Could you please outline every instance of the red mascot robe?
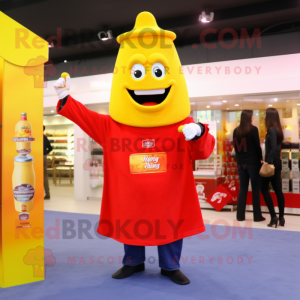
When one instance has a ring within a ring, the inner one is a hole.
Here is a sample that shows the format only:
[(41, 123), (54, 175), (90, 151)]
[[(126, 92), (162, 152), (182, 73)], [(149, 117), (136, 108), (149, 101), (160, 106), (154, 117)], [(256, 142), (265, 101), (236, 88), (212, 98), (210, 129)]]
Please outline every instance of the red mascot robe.
[(184, 133), (178, 133), (178, 126), (194, 122), (192, 118), (188, 117), (180, 122), (170, 125), (152, 128), (134, 127), (118, 123), (108, 115), (102, 115), (88, 109), (82, 104), (69, 96), (67, 102), (59, 112), (61, 101), (57, 104), (57, 112), (74, 122), (87, 134), (103, 147), (104, 157), (104, 186), (100, 220), (98, 230), (101, 235), (107, 236), (128, 245), (151, 246), (167, 244), (182, 238), (200, 233), (205, 230), (196, 190), (191, 160), (207, 159), (213, 151), (215, 141), (214, 137), (209, 132), (209, 128), (205, 125), (205, 132), (202, 137), (194, 141), (185, 141)]

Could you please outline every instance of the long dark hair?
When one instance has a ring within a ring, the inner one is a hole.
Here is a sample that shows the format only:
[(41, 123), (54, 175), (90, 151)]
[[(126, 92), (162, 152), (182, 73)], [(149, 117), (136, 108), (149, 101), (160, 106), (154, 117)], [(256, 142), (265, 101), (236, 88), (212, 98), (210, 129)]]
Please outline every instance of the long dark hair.
[(277, 135), (277, 145), (280, 145), (283, 141), (284, 137), (283, 136), (283, 132), (281, 126), (280, 120), (278, 112), (275, 108), (269, 108), (266, 110), (265, 125), (268, 132), (270, 128), (273, 127), (276, 129)]
[(244, 139), (250, 132), (252, 128), (252, 124), (251, 123), (253, 114), (253, 110), (243, 110), (241, 114), (241, 116), (240, 125), (236, 128), (235, 133), (235, 138), (239, 139), (240, 141), (243, 137)]

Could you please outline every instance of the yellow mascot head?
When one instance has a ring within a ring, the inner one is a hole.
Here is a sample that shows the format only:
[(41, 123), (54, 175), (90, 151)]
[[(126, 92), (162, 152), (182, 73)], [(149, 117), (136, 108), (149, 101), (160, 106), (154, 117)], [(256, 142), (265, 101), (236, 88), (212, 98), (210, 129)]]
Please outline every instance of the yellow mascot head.
[(153, 15), (148, 12), (142, 12), (137, 16), (135, 25), (133, 30), (118, 36), (117, 40), (120, 44), (120, 49), (118, 54), (113, 78), (109, 111), (112, 118), (116, 121), (123, 124), (138, 127), (155, 127), (173, 124), (181, 121), (190, 115), (190, 106), (187, 88), (180, 61), (175, 47), (173, 41), (176, 37), (175, 33), (159, 28)]

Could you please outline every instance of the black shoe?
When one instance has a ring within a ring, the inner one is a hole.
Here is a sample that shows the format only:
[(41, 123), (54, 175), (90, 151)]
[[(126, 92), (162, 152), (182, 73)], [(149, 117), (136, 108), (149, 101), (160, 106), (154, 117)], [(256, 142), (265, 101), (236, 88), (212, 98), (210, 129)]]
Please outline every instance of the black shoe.
[(284, 217), (280, 218), (279, 219), (278, 226), (284, 226), (285, 225), (285, 221)]
[(45, 195), (44, 200), (50, 200), (50, 196), (46, 196)]
[(259, 222), (264, 221), (267, 219), (262, 216), (260, 218), (256, 219), (254, 219), (254, 222)]
[(241, 219), (237, 218), (237, 221), (245, 221), (245, 217), (244, 219)]
[(170, 271), (162, 269), (161, 270), (161, 274), (168, 277), (174, 282), (180, 285), (182, 285), (189, 284), (190, 282), (189, 280), (179, 269)]
[(142, 264), (141, 264), (134, 266), (125, 265), (120, 269), (112, 275), (112, 278), (117, 279), (122, 279), (128, 277), (137, 272), (140, 272), (145, 270), (145, 266), (143, 262)]
[(267, 226), (270, 227), (272, 227), (274, 224), (276, 229), (277, 227), (277, 225), (279, 220), (277, 216), (276, 216), (272, 218), (270, 222)]

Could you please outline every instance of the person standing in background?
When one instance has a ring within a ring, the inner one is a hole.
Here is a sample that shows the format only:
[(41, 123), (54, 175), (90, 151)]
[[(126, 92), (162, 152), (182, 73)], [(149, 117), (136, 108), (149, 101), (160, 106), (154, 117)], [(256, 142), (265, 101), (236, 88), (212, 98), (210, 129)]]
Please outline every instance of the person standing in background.
[[(47, 137), (43, 133), (43, 141), (44, 167), (44, 183), (45, 195), (44, 200), (50, 200), (50, 195), (48, 178), (47, 169), (47, 156), (53, 149)], [(45, 131), (45, 126), (43, 126), (43, 131)]]
[(233, 131), (233, 144), (235, 149), (240, 185), (237, 208), (237, 220), (241, 221), (245, 220), (245, 214), (246, 204), (249, 182), (249, 178), (251, 179), (252, 193), (253, 210), (254, 222), (258, 222), (266, 220), (261, 214), (260, 199), (260, 189), (261, 179), (259, 172), (261, 167), (262, 153), (259, 136), (258, 128), (252, 125), (254, 119), (252, 110), (242, 110), (240, 125)]
[[(274, 224), (277, 228), (277, 224), (284, 227), (285, 222), (284, 215), (285, 199), (282, 191), (281, 178), (281, 168), (282, 170), (280, 155), (281, 148), (281, 144), (284, 138), (279, 116), (278, 111), (273, 108), (268, 108), (264, 117), (267, 133), (265, 141), (265, 162), (269, 164), (273, 164), (275, 168), (275, 172), (273, 176), (269, 177), (263, 177), (261, 185), (261, 191), (271, 216), (271, 222), (267, 225), (271, 228)], [(276, 195), (279, 209), (279, 220), (276, 215), (273, 202), (268, 190), (270, 181), (271, 183)]]

